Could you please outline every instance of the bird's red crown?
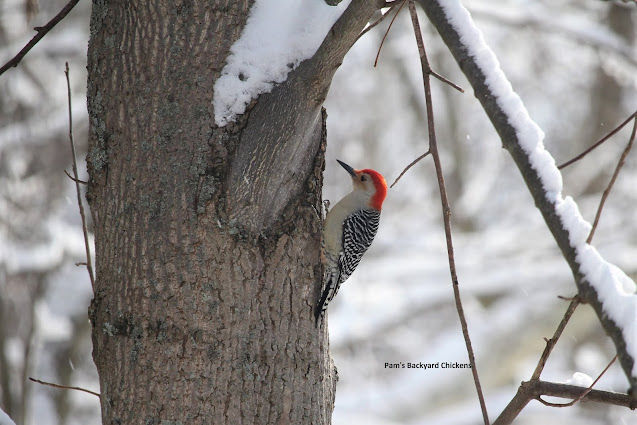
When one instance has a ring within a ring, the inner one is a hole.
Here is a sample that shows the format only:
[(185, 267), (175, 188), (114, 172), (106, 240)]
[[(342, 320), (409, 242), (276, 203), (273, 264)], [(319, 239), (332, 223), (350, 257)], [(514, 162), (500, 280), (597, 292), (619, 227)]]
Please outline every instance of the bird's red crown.
[(374, 170), (370, 169), (364, 169), (359, 171), (370, 175), (376, 189), (375, 193), (372, 197), (370, 201), (370, 206), (378, 210), (381, 210), (383, 202), (386, 196), (387, 192), (387, 186), (386, 182), (384, 178), (381, 174)]

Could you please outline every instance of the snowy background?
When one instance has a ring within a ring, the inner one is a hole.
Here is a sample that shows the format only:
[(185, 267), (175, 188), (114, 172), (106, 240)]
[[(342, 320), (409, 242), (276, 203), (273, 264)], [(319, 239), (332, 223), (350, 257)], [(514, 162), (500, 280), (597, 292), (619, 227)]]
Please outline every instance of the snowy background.
[[(91, 357), (90, 326), (86, 317), (91, 294), (87, 271), (73, 264), (83, 260), (84, 251), (73, 183), (62, 172), (70, 168), (64, 61), (70, 62), (74, 100), (74, 131), (80, 160), (86, 155), (87, 114), (85, 97), (89, 2), (80, 2), (67, 18), (31, 51), (19, 67), (0, 76), (0, 406), (19, 424), (100, 424), (98, 399), (82, 392), (57, 390), (28, 382), (27, 377), (98, 390), (97, 375)], [(429, 157), (410, 170), (388, 194), (377, 239), (330, 307), (331, 350), (340, 374), (333, 424), (473, 424), (482, 421), (470, 371), (466, 369), (413, 370), (384, 368), (385, 363), (467, 362), (466, 353), (452, 297), (437, 184)], [(434, 80), (434, 102), (438, 136), (451, 204), (458, 275), (489, 414), (493, 420), (515, 393), (520, 382), (530, 378), (544, 346), (543, 337), (551, 337), (568, 304), (556, 297), (575, 295), (573, 279), (515, 167), (448, 51), (423, 17), (426, 47), (434, 69), (468, 90), (464, 95)], [(546, 135), (544, 143), (558, 163), (566, 161), (605, 135), (637, 109), (637, 7), (616, 2), (562, 0), (561, 1), (471, 1), (465, 2), (512, 84)], [(334, 159), (340, 159), (357, 168), (375, 168), (391, 183), (408, 163), (427, 150), (420, 66), (407, 12), (403, 9), (387, 39), (377, 68), (371, 67), (389, 19), (357, 42), (335, 77), (326, 106), (328, 113), (328, 145), (324, 198), (335, 201), (350, 190), (349, 179)], [(632, 152), (610, 195), (593, 242), (604, 257), (622, 268), (634, 281), (637, 277), (637, 154)], [(596, 378), (615, 353), (590, 307), (579, 306), (545, 368), (542, 379), (566, 383), (577, 371)], [(593, 221), (597, 204), (629, 136), (629, 126), (595, 152), (563, 171), (565, 195), (574, 196), (585, 219)], [(40, 1), (40, 10), (27, 21), (26, 0), (1, 0), (0, 5), (0, 62), (5, 63), (33, 36), (32, 27), (45, 24), (67, 0)], [(564, 409), (549, 408), (531, 401), (516, 423), (628, 424), (637, 422), (637, 413), (624, 408), (587, 404)], [(616, 363), (596, 386), (600, 389), (625, 391), (628, 381)]]

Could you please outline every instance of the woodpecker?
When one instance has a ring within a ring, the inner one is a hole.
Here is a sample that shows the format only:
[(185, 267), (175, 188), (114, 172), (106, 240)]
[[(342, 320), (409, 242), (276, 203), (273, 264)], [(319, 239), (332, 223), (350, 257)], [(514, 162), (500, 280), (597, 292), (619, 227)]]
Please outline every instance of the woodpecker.
[(353, 190), (343, 198), (328, 212), (325, 220), (322, 241), (322, 259), (324, 266), (323, 293), (315, 308), (316, 325), (323, 316), (328, 305), (337, 293), (341, 285), (354, 271), (375, 237), (378, 228), (382, 205), (387, 193), (387, 185), (383, 176), (379, 173), (370, 169), (357, 170), (337, 159), (337, 162), (352, 176)]

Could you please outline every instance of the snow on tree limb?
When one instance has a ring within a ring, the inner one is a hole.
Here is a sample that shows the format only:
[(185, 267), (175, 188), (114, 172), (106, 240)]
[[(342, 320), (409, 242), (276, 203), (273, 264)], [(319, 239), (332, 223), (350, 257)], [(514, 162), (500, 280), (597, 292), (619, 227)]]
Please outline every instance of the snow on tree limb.
[(302, 61), (314, 55), (332, 26), (348, 6), (351, 0), (341, 2), (335, 7), (322, 2), (307, 0), (302, 1), (294, 0), (257, 0), (251, 8), (249, 17), (240, 37), (231, 48), (230, 54), (219, 78), (215, 84), (213, 102), (215, 110), (215, 121), (217, 125), (224, 126), (245, 112), (247, 105), (260, 94), (270, 92), (276, 84), (284, 82), (289, 72), (296, 68)]
[(538, 208), (543, 216), (571, 269), (580, 294), (594, 309), (602, 325), (615, 344), (620, 362), (629, 381), (633, 394), (637, 393), (637, 298), (635, 283), (619, 268), (603, 259), (597, 250), (585, 242), (592, 226), (581, 215), (575, 202), (571, 197), (562, 198), (562, 178), (553, 158), (544, 148), (543, 142), (544, 134), (531, 118), (519, 97), (514, 91), (500, 67), (494, 54), (485, 42), (480, 31), (474, 25), (470, 15), (458, 0), (418, 0), (430, 20), (437, 29), (474, 89), (476, 95), (500, 136), (504, 147), (509, 151), (520, 171)]
[[(237, 229), (255, 234), (269, 227), (278, 219), (278, 215), (301, 189), (313, 164), (313, 159), (319, 147), (323, 122), (321, 108), (326, 97), (334, 74), (342, 63), (344, 57), (356, 40), (358, 35), (373, 15), (383, 4), (382, 0), (353, 0), (332, 26), (320, 35), (320, 45), (309, 58), (301, 61), (298, 66), (285, 75), (284, 81), (276, 84), (266, 92), (253, 94), (257, 100), (250, 108), (249, 119), (244, 120), (239, 149), (235, 152), (229, 176), (227, 202), (229, 219)], [(215, 83), (214, 102), (218, 101), (218, 88), (223, 75)], [(347, 2), (342, 2), (337, 8), (319, 4), (330, 10), (336, 10)], [(215, 116), (219, 110), (215, 102)], [(263, 57), (256, 55), (255, 62)], [(267, 136), (263, 135), (266, 128)]]

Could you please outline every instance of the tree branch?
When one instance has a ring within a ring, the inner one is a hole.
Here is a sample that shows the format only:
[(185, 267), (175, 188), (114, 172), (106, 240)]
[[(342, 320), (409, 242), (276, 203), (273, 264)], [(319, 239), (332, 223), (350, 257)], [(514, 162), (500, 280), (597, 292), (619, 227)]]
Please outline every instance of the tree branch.
[(632, 120), (637, 118), (637, 111), (631, 115), (622, 123), (614, 129), (608, 134), (600, 140), (590, 147), (583, 152), (572, 159), (558, 166), (558, 169), (562, 170), (564, 168), (581, 159), (605, 142), (618, 132), (627, 124)]
[[(516, 395), (503, 411), (499, 417), (494, 421), (492, 425), (507, 425), (511, 423), (531, 400), (538, 400), (540, 396), (550, 396), (571, 399), (575, 399), (582, 395), (583, 388), (579, 386), (568, 385), (538, 380), (522, 382)], [(582, 399), (583, 402), (594, 402), (625, 407), (627, 407), (633, 410), (637, 407), (635, 400), (626, 394), (597, 390), (591, 390)]]
[[(552, 338), (546, 341), (546, 346), (541, 356), (537, 366), (529, 382), (539, 382), (539, 378), (544, 367), (552, 350), (559, 339), (563, 331), (575, 310), (581, 301), (580, 297), (577, 295), (571, 299), (571, 302)], [(545, 402), (524, 387), (524, 382), (518, 390), (517, 394), (509, 403), (493, 424), (493, 425), (510, 424), (519, 414), (523, 408), (527, 405), (529, 401), (535, 398), (542, 402)], [(585, 393), (580, 394), (580, 400), (591, 391)], [(606, 368), (602, 374), (608, 369)]]
[(88, 183), (88, 182), (81, 180), (77, 179), (69, 174), (66, 170), (63, 170), (66, 175), (73, 181), (80, 184), (87, 185)]
[(629, 381), (632, 392), (637, 398), (637, 377), (631, 375), (635, 360), (628, 352), (622, 330), (609, 316), (605, 311), (595, 289), (586, 278), (577, 258), (577, 252), (570, 242), (570, 232), (563, 224), (553, 199), (549, 198), (543, 186), (543, 181), (539, 171), (533, 167), (529, 156), (522, 145), (516, 130), (505, 110), (499, 104), (497, 95), (492, 91), (485, 75), (472, 51), (468, 40), (461, 38), (460, 29), (454, 26), (454, 22), (447, 17), (441, 1), (436, 0), (418, 0), (431, 22), (436, 28), (473, 88), (476, 96), (500, 136), (504, 148), (508, 150), (519, 169), (535, 203), (571, 269), (580, 296), (591, 305), (604, 329), (614, 342), (621, 365)]
[(618, 162), (612, 177), (607, 187), (604, 191), (590, 232), (586, 242), (590, 244), (594, 235), (596, 229), (606, 200), (614, 184), (619, 173), (625, 162), (625, 160), (631, 149), (636, 136), (637, 128), (637, 112), (631, 116), (634, 117), (634, 122), (632, 132), (629, 141)]
[[(385, 20), (394, 10), (397, 5), (395, 4), (389, 6), (389, 10), (388, 11), (384, 13), (381, 12), (381, 16), (375, 21), (374, 22), (367, 25), (360, 33), (357, 37), (356, 40), (357, 41), (365, 34)], [(401, 8), (405, 0), (403, 0), (401, 4), (400, 5)], [(396, 14), (392, 20), (395, 19)]]
[(427, 118), (429, 137), (429, 151), (433, 157), (440, 193), (445, 231), (449, 265), (455, 302), (468, 355), (472, 373), (485, 425), (489, 424), (488, 414), (480, 382), (471, 341), (459, 291), (459, 283), (456, 271), (450, 221), (451, 211), (447, 195), (440, 158), (438, 151), (435, 130), (432, 99), (431, 95), (430, 76), (433, 72), (427, 58), (421, 31), (415, 7), (414, 0), (409, 0), (409, 9), (421, 63), (427, 114)]
[[(392, 26), (398, 15), (402, 9), (406, 1), (407, 0), (403, 0), (399, 7), (398, 8), (387, 29), (382, 39), (378, 49), (376, 57), (374, 63), (374, 67), (376, 67), (379, 59), (380, 53), (381, 51), (387, 36)], [(393, 5), (392, 8), (394, 7)]]
[(402, 177), (409, 169), (429, 154), (431, 154), (430, 153), (429, 149), (428, 151), (421, 155), (404, 168), (404, 169), (392, 184), (391, 184), (390, 188), (394, 188), (393, 187)]
[[(617, 354), (613, 359), (586, 391), (582, 392), (579, 396), (568, 403), (553, 403), (543, 400), (539, 395), (534, 397), (528, 398), (531, 394), (520, 388), (517, 394), (505, 409), (495, 423), (509, 423), (513, 420), (532, 398), (534, 398), (543, 404), (550, 407), (568, 407), (573, 405), (582, 400), (585, 396), (591, 392), (594, 386), (617, 358)], [(550, 340), (546, 340), (546, 345), (538, 364), (531, 378), (531, 382), (538, 381), (541, 373), (554, 347), (575, 310), (582, 301), (578, 294), (571, 299), (570, 304), (553, 336)], [(596, 227), (606, 198), (612, 187), (618, 173), (622, 166), (634, 140), (637, 129), (637, 117), (629, 142), (620, 159), (612, 179), (608, 186), (600, 203), (594, 224), (588, 238), (587, 243), (591, 242)], [(582, 157), (609, 138), (632, 119), (636, 117), (634, 113), (631, 117), (599, 142), (566, 165)]]
[(576, 296), (572, 298), (571, 302), (552, 338), (546, 341), (546, 346), (541, 356), (537, 366), (530, 380), (535, 380), (539, 379), (541, 373), (548, 359), (552, 350), (559, 339), (563, 331), (575, 310), (581, 301), (579, 296)]
[(53, 28), (72, 10), (79, 1), (80, 0), (70, 0), (58, 14), (45, 25), (42, 27), (33, 28), (38, 32), (17, 55), (0, 68), (0, 76), (11, 67), (16, 67), (27, 53)]
[(583, 398), (593, 390), (593, 388), (601, 378), (607, 371), (617, 359), (617, 354), (613, 358), (605, 368), (598, 376), (590, 386), (576, 398), (575, 398), (570, 402), (561, 404), (559, 403), (551, 403), (546, 401), (542, 399), (538, 395), (537, 400), (543, 404), (547, 406), (554, 407), (568, 407), (572, 406), (583, 399)]
[(69, 124), (69, 137), (71, 146), (74, 180), (76, 187), (77, 199), (82, 222), (82, 227), (85, 245), (86, 255), (86, 267), (88, 271), (93, 291), (95, 291), (95, 281), (90, 250), (88, 232), (83, 204), (81, 198), (80, 181), (78, 175), (76, 155), (73, 135), (72, 122), (71, 87), (70, 89), (69, 70), (68, 61), (65, 66), (65, 73), (67, 85)]
[(30, 381), (55, 388), (61, 389), (65, 389), (76, 390), (88, 393), (98, 397), (99, 398), (101, 397), (99, 393), (95, 392), (79, 387), (74, 387), (61, 385), (35, 379), (31, 377), (28, 377)]

